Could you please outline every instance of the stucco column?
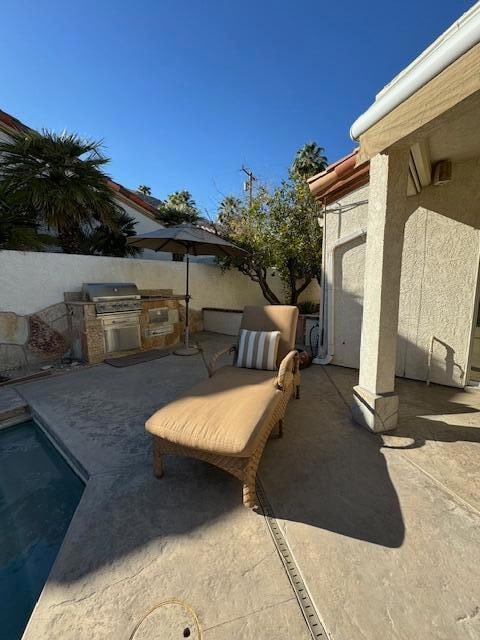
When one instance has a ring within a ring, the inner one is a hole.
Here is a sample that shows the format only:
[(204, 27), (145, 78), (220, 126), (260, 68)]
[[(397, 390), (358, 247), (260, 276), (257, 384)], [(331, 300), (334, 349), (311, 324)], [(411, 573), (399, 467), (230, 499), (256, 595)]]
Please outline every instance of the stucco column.
[(359, 385), (353, 388), (353, 416), (356, 421), (376, 432), (387, 431), (396, 427), (398, 418), (398, 396), (394, 393), (396, 348), (402, 254), (406, 213), (406, 200), (408, 161), (408, 151), (394, 151), (389, 154), (380, 154), (371, 159), (366, 252), (363, 317), (361, 340)]

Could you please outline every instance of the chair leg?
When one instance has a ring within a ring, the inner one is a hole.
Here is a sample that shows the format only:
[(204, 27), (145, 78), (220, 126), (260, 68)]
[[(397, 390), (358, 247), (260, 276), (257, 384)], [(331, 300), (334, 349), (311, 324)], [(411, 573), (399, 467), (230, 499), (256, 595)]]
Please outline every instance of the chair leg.
[(255, 482), (245, 482), (243, 485), (243, 502), (244, 506), (248, 508), (254, 508), (257, 504), (257, 497), (256, 493)]
[(158, 478), (162, 478), (164, 474), (163, 465), (163, 457), (160, 451), (155, 437), (153, 443), (153, 459), (154, 475)]
[(296, 398), (297, 400), (300, 399), (300, 385), (297, 385), (296, 388)]
[(278, 438), (282, 438), (283, 436), (283, 419), (280, 419), (278, 423)]

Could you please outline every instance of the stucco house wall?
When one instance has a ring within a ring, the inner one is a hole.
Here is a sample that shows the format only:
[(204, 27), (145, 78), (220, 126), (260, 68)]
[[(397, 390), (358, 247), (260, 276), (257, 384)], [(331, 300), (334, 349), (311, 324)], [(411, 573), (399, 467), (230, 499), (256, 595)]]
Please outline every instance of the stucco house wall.
[[(150, 232), (163, 227), (160, 223), (154, 220), (133, 206), (127, 203), (125, 199), (121, 199), (117, 197), (115, 200), (124, 210), (128, 215), (136, 221), (135, 231), (137, 235)], [(148, 259), (171, 260), (171, 254), (169, 253), (156, 252), (149, 249), (144, 249), (139, 257), (144, 259)]]
[[(335, 301), (335, 338), (334, 363), (346, 367), (359, 367), (360, 340), (363, 308), (363, 279), (365, 259), (365, 245), (363, 240), (359, 239), (338, 247), (335, 253), (334, 273)], [(333, 203), (327, 207), (327, 212), (324, 219), (324, 250), (328, 268), (328, 255), (336, 241), (355, 232), (367, 227), (367, 204), (357, 204), (368, 200), (368, 187), (362, 187), (345, 196), (338, 201), (339, 206)], [(329, 280), (332, 275), (327, 273)]]
[[(479, 218), (480, 186), (474, 180), (480, 159), (453, 163), (451, 182), (438, 186), (429, 186), (416, 196), (408, 199), (410, 215), (406, 225), (403, 253), (397, 351), (397, 375), (425, 381), (428, 373), (428, 354), (432, 337), (434, 337), (430, 378), (433, 382), (454, 386), (465, 386), (468, 369), (472, 329), (476, 315), (477, 285), (479, 273), (480, 245)], [(335, 261), (335, 351), (332, 363), (358, 369), (359, 362), (365, 254), (364, 241), (353, 241), (337, 251)], [(368, 185), (338, 200), (343, 213), (327, 212), (325, 218), (325, 251), (329, 250), (335, 240), (367, 226), (368, 204), (362, 204), (346, 211), (345, 206), (368, 199)], [(335, 210), (335, 204), (330, 204), (328, 210)]]

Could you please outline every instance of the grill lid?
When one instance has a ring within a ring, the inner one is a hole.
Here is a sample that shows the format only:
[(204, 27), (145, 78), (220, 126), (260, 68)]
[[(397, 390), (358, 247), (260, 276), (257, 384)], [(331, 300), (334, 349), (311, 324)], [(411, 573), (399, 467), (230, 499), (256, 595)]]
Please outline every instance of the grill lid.
[(119, 299), (127, 299), (136, 300), (142, 298), (135, 283), (84, 283), (82, 287), (82, 297), (86, 300), (94, 302)]

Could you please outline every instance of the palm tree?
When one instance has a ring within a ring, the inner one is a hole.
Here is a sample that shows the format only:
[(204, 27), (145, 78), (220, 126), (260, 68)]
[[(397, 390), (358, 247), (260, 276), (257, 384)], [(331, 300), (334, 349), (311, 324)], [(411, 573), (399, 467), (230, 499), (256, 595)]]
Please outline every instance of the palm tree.
[(190, 217), (192, 222), (199, 217), (199, 212), (196, 204), (190, 192), (186, 190), (181, 190), (173, 193), (168, 196), (165, 202), (167, 207), (173, 207), (185, 213), (185, 215)]
[(147, 196), (150, 196), (151, 194), (151, 189), (149, 186), (145, 185), (140, 185), (137, 190)]
[(11, 141), (0, 143), (0, 173), (2, 177), (2, 187), (11, 206), (20, 208), (35, 218), (38, 223), (57, 232), (60, 246), (67, 253), (77, 252), (83, 229), (93, 227), (100, 223), (110, 228), (115, 228), (115, 217), (123, 211), (115, 201), (103, 168), (110, 160), (102, 154), (100, 142), (84, 140), (75, 134), (45, 132), (11, 135)]
[(40, 226), (35, 217), (17, 207), (10, 206), (7, 201), (0, 181), (0, 250), (41, 251), (48, 247), (56, 244), (56, 239), (50, 235), (39, 231)]
[(143, 249), (127, 244), (127, 238), (136, 235), (135, 227), (137, 222), (125, 212), (123, 211), (114, 215), (115, 230), (106, 225), (100, 224), (92, 230), (85, 232), (80, 244), (81, 252), (85, 254), (118, 257), (135, 257), (141, 254)]
[(218, 219), (220, 223), (228, 223), (232, 217), (237, 216), (242, 206), (242, 201), (237, 197), (232, 195), (228, 195), (223, 198), (218, 207)]
[(314, 142), (307, 143), (297, 151), (289, 171), (291, 177), (295, 180), (305, 180), (313, 175), (322, 171), (327, 167), (327, 157), (324, 155), (325, 149)]
[(166, 226), (173, 226), (184, 222), (195, 223), (200, 217), (198, 208), (190, 192), (186, 190), (177, 191), (169, 195), (158, 207), (158, 212), (157, 217), (159, 221)]

